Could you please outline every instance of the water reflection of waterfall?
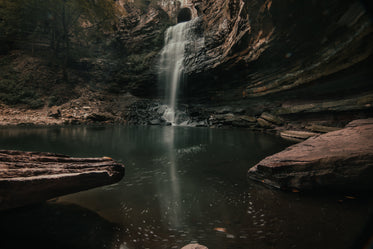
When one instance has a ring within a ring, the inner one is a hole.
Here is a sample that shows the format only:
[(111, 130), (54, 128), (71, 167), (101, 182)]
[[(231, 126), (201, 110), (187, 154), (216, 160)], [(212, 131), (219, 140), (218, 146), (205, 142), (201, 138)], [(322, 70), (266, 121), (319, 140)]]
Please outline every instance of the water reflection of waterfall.
[(182, 223), (181, 218), (182, 214), (181, 207), (181, 202), (180, 183), (178, 175), (178, 167), (175, 148), (174, 142), (175, 142), (175, 127), (169, 127), (163, 130), (164, 132), (163, 136), (165, 145), (167, 149), (166, 161), (168, 169), (169, 183), (163, 186), (165, 191), (161, 191), (165, 194), (163, 199), (163, 203), (161, 203), (161, 210), (165, 213), (168, 218), (167, 222), (170, 227), (175, 228), (179, 228)]
[(167, 29), (165, 36), (165, 45), (161, 53), (160, 68), (159, 77), (160, 75), (160, 81), (164, 83), (166, 91), (167, 103), (168, 107), (164, 115), (165, 119), (173, 124), (175, 123), (175, 114), (177, 107), (177, 97), (179, 85), (183, 77), (184, 63), (184, 58), (185, 48), (187, 41), (188, 30), (190, 27), (190, 22), (183, 22), (171, 27)]

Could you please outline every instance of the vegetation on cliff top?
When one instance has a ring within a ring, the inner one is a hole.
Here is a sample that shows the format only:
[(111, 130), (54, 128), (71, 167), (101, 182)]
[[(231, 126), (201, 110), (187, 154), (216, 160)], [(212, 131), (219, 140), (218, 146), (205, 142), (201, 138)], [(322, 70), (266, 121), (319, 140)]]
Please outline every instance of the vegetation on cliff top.
[[(100, 0), (96, 1), (76, 0), (16, 0), (12, 1), (0, 0), (0, 101), (10, 105), (25, 104), (33, 109), (43, 106), (45, 102), (44, 96), (50, 96), (46, 100), (53, 104), (63, 101), (63, 95), (68, 95), (70, 86), (84, 81), (84, 74), (78, 73), (79, 69), (85, 69), (86, 65), (84, 58), (98, 58), (98, 51), (103, 50), (102, 47), (108, 45), (107, 40), (115, 32), (121, 12), (114, 1)], [(57, 93), (58, 89), (63, 92)]]
[[(0, 102), (10, 105), (26, 105), (26, 107), (37, 108), (47, 105), (59, 105), (78, 95), (74, 90), (75, 86), (88, 87), (92, 90), (107, 91), (116, 93), (130, 89), (134, 92), (139, 91), (144, 95), (144, 85), (154, 82), (155, 73), (152, 69), (157, 55), (163, 44), (163, 33), (170, 24), (168, 15), (157, 5), (155, 0), (125, 1), (123, 7), (117, 1), (107, 0), (90, 1), (86, 0), (16, 0), (12, 1), (0, 0)], [(151, 8), (158, 14), (146, 16)]]

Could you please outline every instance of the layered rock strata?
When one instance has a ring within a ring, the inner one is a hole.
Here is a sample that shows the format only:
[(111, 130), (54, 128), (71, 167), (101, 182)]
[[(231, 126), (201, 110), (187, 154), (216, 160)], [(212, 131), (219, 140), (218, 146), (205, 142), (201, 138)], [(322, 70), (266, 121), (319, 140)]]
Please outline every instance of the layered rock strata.
[(0, 210), (22, 206), (47, 200), (59, 196), (85, 190), (92, 188), (115, 183), (122, 179), (124, 175), (124, 166), (107, 157), (99, 158), (73, 158), (68, 156), (50, 153), (12, 151), (0, 150)]
[[(373, 75), (370, 69), (372, 62), (373, 47), (371, 41), (373, 37), (373, 30), (370, 7), (363, 1), (315, 1), (309, 2), (257, 0), (248, 1), (238, 0), (224, 0), (214, 1), (194, 0), (201, 11), (205, 47), (196, 54), (191, 53), (186, 60), (186, 71), (189, 77), (188, 84), (184, 89), (184, 102), (191, 105), (200, 104), (208, 108), (217, 108), (222, 106), (239, 107), (244, 110), (246, 115), (260, 118), (260, 113), (266, 112), (283, 117), (286, 123), (294, 121), (313, 120), (326, 121), (325, 114), (332, 118), (334, 126), (357, 118), (372, 117), (372, 111)], [(271, 124), (259, 119), (258, 121), (262, 127), (272, 128)]]
[(205, 46), (205, 52), (198, 61), (188, 64), (187, 71), (200, 77), (205, 73), (212, 72), (219, 75), (220, 80), (211, 79), (215, 85), (224, 84), (228, 80), (241, 86), (245, 97), (261, 96), (294, 88), (340, 71), (366, 59), (372, 55), (372, 46), (369, 41), (372, 37), (372, 24), (368, 8), (360, 1), (327, 1), (298, 2), (290, 0), (280, 2), (268, 0), (254, 0), (250, 1), (236, 0), (222, 0), (216, 1), (194, 0), (201, 10), (204, 22)]
[(301, 143), (291, 146), (285, 150), (269, 157), (265, 158), (249, 170), (248, 175), (250, 179), (260, 181), (275, 188), (288, 189), (310, 190), (320, 188), (327, 188), (349, 190), (373, 190), (373, 119), (351, 121), (344, 129), (313, 137)]

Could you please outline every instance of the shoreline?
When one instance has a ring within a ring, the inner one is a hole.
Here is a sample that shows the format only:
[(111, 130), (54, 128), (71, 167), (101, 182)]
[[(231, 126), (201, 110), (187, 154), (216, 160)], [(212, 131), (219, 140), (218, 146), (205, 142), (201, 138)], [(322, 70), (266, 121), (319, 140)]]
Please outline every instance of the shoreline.
[[(130, 125), (151, 126), (166, 126), (165, 123), (154, 123), (147, 117), (143, 118), (142, 122), (133, 122), (131, 114), (127, 120), (126, 115), (132, 112), (131, 105), (126, 106), (120, 112), (116, 109), (111, 111), (118, 115), (105, 111), (105, 107), (110, 106), (111, 103), (103, 101), (98, 106), (94, 106), (93, 103), (85, 104), (79, 104), (79, 100), (73, 100), (60, 106), (45, 107), (41, 109), (28, 109), (25, 107), (11, 107), (0, 103), (0, 128), (25, 127), (59, 127), (82, 126), (126, 126)], [(186, 125), (186, 127), (199, 127), (223, 129), (225, 128), (240, 129), (246, 129), (255, 132), (275, 135), (294, 142), (301, 142), (310, 137), (320, 135), (335, 130), (341, 129), (344, 127), (331, 127), (319, 125), (312, 125), (307, 127), (299, 122), (286, 122), (280, 117), (265, 112), (257, 117), (253, 117), (245, 115), (238, 115), (229, 113), (225, 114), (213, 114), (203, 121), (203, 125), (199, 125), (197, 121), (190, 125)]]
[[(153, 126), (164, 126), (168, 125), (163, 118), (164, 106), (158, 99), (151, 100), (141, 99), (129, 93), (123, 93), (114, 96), (92, 91), (85, 91), (81, 90), (81, 96), (58, 106), (45, 106), (39, 109), (31, 109), (27, 106), (11, 106), (0, 103), (0, 127), (62, 127), (80, 125), (85, 126), (123, 126), (130, 125)], [(348, 114), (339, 116), (332, 113), (328, 117), (321, 115), (303, 117), (302, 113), (291, 117), (279, 114), (277, 109), (261, 109), (254, 113), (244, 109), (221, 105), (222, 106), (181, 105), (181, 109), (185, 109), (185, 116), (189, 118), (187, 127), (224, 128), (245, 129), (255, 132), (275, 135), (294, 142), (301, 142), (309, 138), (345, 128), (348, 123), (354, 120), (371, 117), (369, 113), (359, 116)]]

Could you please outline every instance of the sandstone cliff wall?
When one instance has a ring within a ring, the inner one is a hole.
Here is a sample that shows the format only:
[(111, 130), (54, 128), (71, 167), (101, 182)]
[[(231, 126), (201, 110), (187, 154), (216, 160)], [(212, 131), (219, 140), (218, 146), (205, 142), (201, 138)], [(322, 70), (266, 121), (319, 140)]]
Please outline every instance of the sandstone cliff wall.
[[(287, 120), (328, 120), (345, 123), (355, 118), (372, 116), (373, 75), (371, 71), (373, 44), (372, 13), (369, 3), (362, 1), (336, 1), (305, 1), (287, 0), (283, 1), (263, 0), (219, 0), (215, 1), (201, 0), (189, 0), (187, 6), (197, 11), (199, 27), (195, 29), (204, 37), (204, 47), (188, 51), (186, 62), (187, 83), (182, 86), (180, 102), (203, 114), (200, 119), (206, 118), (222, 109), (239, 110), (240, 113), (259, 117), (262, 112), (269, 112), (281, 116)], [(143, 84), (142, 88), (151, 89), (154, 97), (162, 98), (163, 91), (159, 91), (160, 85), (152, 84)], [(174, 18), (181, 7), (168, 9), (162, 8), (169, 18), (169, 26), (176, 22)], [(150, 31), (143, 30), (139, 37), (145, 41)], [(136, 33), (130, 33), (135, 35), (129, 40), (136, 45)], [(157, 82), (155, 69), (151, 82)], [(148, 29), (154, 31), (155, 24)]]

